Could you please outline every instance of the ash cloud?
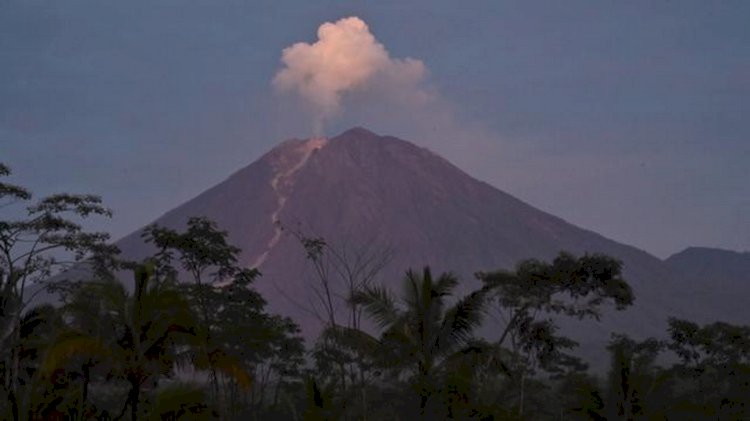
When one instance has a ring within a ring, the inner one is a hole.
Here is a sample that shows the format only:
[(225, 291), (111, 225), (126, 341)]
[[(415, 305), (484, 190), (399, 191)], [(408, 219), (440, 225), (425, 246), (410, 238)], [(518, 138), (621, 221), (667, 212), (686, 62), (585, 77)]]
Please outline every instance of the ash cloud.
[(385, 46), (376, 39), (365, 22), (357, 17), (347, 17), (334, 22), (326, 22), (319, 27), (317, 32), (318, 40), (313, 43), (300, 42), (284, 49), (281, 56), (282, 67), (273, 78), (273, 84), (277, 91), (296, 94), (310, 107), (313, 117), (313, 130), (320, 135), (326, 122), (341, 112), (342, 104), (347, 94), (362, 93), (375, 96), (380, 101), (422, 103), (430, 100), (430, 94), (420, 86), (428, 74), (425, 65), (419, 60), (408, 58), (401, 59), (391, 57)]

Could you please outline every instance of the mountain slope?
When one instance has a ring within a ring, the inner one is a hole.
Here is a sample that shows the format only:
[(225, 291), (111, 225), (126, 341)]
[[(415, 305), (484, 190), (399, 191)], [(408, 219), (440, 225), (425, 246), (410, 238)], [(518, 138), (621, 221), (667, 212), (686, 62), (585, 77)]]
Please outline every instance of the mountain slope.
[(750, 252), (743, 253), (713, 248), (699, 247), (690, 247), (666, 259), (665, 263), (680, 280), (686, 290), (690, 291), (693, 296), (702, 297), (702, 305), (717, 310), (714, 319), (734, 323), (748, 324), (747, 298), (750, 285)]
[[(378, 135), (357, 127), (331, 139), (288, 140), (225, 181), (159, 218), (156, 223), (180, 228), (190, 216), (208, 216), (230, 233), (230, 241), (242, 249), (241, 263), (248, 266), (258, 266), (263, 274), (255, 286), (267, 299), (272, 310), (294, 317), (310, 337), (318, 330), (319, 322), (314, 315), (314, 276), (303, 249), (290, 230), (322, 237), (333, 246), (354, 249), (360, 246), (391, 247), (394, 259), (380, 272), (378, 281), (398, 289), (404, 270), (429, 265), (436, 271), (450, 270), (464, 278), (463, 290), (468, 291), (476, 285), (471, 275), (477, 271), (510, 268), (522, 258), (550, 259), (563, 250), (575, 253), (600, 252), (614, 256), (624, 261), (626, 277), (634, 287), (637, 305), (623, 314), (608, 314), (601, 323), (572, 324), (568, 327), (587, 349), (602, 348), (612, 330), (628, 332), (639, 336), (661, 334), (668, 315), (704, 320), (713, 313), (696, 307), (689, 291), (681, 291), (677, 280), (662, 261), (636, 248), (615, 242), (537, 209), (483, 182), (476, 180), (434, 153), (397, 138)], [(149, 251), (136, 232), (118, 243), (126, 257), (144, 257)]]

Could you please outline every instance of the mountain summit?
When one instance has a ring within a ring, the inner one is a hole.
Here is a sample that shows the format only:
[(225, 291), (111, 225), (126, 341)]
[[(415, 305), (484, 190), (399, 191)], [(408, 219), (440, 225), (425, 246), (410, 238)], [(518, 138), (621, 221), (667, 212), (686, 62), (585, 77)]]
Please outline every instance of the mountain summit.
[[(576, 335), (582, 342), (603, 345), (612, 330), (639, 335), (661, 335), (667, 315), (702, 319), (693, 302), (695, 297), (681, 293), (667, 266), (659, 259), (639, 249), (618, 243), (535, 208), (483, 182), (476, 180), (433, 152), (392, 136), (380, 136), (361, 128), (354, 128), (332, 138), (294, 139), (283, 142), (250, 165), (236, 172), (226, 180), (159, 218), (155, 223), (180, 229), (191, 216), (207, 216), (228, 232), (231, 243), (241, 248), (240, 263), (249, 267), (258, 267), (263, 274), (255, 286), (267, 298), (271, 310), (293, 317), (310, 337), (320, 324), (311, 313), (314, 273), (297, 236), (321, 237), (329, 244), (353, 255), (359, 250), (390, 249), (393, 257), (374, 282), (398, 286), (405, 270), (429, 265), (436, 271), (453, 271), (463, 278), (465, 292), (476, 286), (472, 273), (511, 267), (520, 260), (527, 258), (551, 259), (563, 250), (576, 254), (598, 252), (613, 256), (624, 261), (625, 275), (636, 293), (636, 306), (623, 314), (607, 314), (602, 323), (576, 324), (576, 329), (586, 329)], [(149, 251), (136, 232), (118, 242), (126, 257), (144, 257)]]

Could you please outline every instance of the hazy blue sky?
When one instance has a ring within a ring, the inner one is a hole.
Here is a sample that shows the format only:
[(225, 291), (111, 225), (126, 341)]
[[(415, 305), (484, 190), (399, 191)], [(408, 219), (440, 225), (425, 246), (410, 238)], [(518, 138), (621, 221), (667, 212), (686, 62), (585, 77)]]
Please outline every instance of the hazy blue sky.
[(394, 57), (421, 59), (430, 73), (423, 86), (438, 98), (429, 108), (404, 110), (382, 98), (359, 94), (344, 98), (344, 111), (324, 129), (331, 136), (355, 124), (410, 140), (435, 150), (471, 174), (542, 209), (607, 236), (663, 256), (693, 244), (750, 250), (750, 2), (744, 1), (375, 1), (371, 2), (297, 1), (0, 1), (0, 160), (15, 169), (15, 180), (42, 194), (57, 191), (100, 193), (117, 214), (105, 227), (118, 237), (142, 225), (228, 176), (286, 138), (311, 134), (309, 116), (289, 97), (278, 97), (271, 85), (283, 48), (300, 41), (314, 42), (319, 24), (353, 15), (361, 17)]

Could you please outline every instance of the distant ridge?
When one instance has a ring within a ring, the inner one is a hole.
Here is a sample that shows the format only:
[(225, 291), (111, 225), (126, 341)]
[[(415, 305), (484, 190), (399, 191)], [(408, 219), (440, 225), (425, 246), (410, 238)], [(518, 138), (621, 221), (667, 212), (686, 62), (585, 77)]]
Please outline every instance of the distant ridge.
[(748, 317), (748, 297), (750, 297), (750, 252), (739, 252), (715, 248), (701, 247), (690, 247), (669, 257), (665, 262), (672, 271), (681, 281), (685, 289), (691, 291), (697, 297), (704, 297), (699, 304), (717, 310), (714, 319), (733, 323), (750, 324)]

